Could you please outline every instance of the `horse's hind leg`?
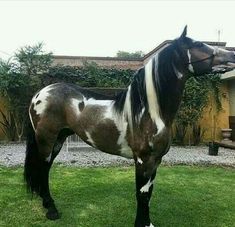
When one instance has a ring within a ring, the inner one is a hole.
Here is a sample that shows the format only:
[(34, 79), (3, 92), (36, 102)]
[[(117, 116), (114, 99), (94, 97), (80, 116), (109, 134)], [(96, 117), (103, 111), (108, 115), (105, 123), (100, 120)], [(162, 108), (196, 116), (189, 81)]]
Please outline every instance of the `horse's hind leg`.
[(49, 173), (52, 163), (51, 157), (52, 155), (54, 145), (57, 137), (56, 133), (52, 133), (40, 132), (38, 129), (36, 136), (36, 138), (38, 146), (38, 150), (41, 162), (41, 166), (39, 170), (37, 171), (40, 171), (39, 179), (39, 188), (38, 193), (42, 199), (43, 201), (43, 206), (48, 209), (48, 211), (46, 215), (48, 219), (54, 220), (59, 218), (60, 216), (52, 198), (50, 194), (49, 183)]
[(44, 163), (44, 168), (42, 175), (42, 180), (40, 194), (43, 200), (43, 205), (48, 211), (46, 215), (47, 218), (53, 220), (58, 219), (60, 216), (56, 207), (54, 201), (51, 196), (49, 186), (49, 174), (50, 168), (54, 160), (59, 153), (62, 147), (64, 142), (68, 136), (74, 134), (72, 133), (74, 132), (69, 129), (65, 129), (61, 130), (53, 146), (52, 152), (51, 153), (48, 157)]
[(73, 132), (72, 130), (68, 128), (63, 128), (65, 129), (62, 129), (59, 133), (56, 141), (54, 145), (51, 158), (52, 162), (53, 162), (53, 161), (59, 153), (67, 137), (74, 134), (74, 130)]
[(41, 185), (40, 195), (43, 201), (43, 206), (47, 209), (48, 209), (46, 216), (49, 219), (54, 220), (60, 218), (60, 216), (56, 207), (54, 201), (51, 196), (49, 186), (49, 174), (50, 168), (52, 163), (46, 163), (45, 161), (44, 165), (44, 169), (42, 174), (42, 178)]

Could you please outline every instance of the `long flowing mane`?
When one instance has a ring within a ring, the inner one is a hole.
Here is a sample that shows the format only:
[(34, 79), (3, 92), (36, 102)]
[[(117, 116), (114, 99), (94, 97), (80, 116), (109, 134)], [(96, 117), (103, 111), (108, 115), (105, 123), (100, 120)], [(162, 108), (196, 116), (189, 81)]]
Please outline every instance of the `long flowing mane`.
[(116, 111), (120, 113), (124, 112), (125, 104), (127, 101), (127, 94), (129, 90), (130, 97), (129, 95), (130, 100), (129, 100), (131, 108), (132, 116), (136, 118), (139, 114), (143, 108), (147, 108), (146, 103), (147, 98), (146, 96), (145, 77), (144, 67), (142, 67), (135, 73), (132, 82), (127, 89), (121, 92), (115, 97), (114, 106)]
[[(131, 112), (132, 120), (133, 124), (137, 123), (140, 116), (145, 112), (149, 112), (151, 108), (154, 108), (154, 104), (156, 109), (166, 122), (170, 120), (174, 115), (177, 109), (178, 103), (174, 103), (174, 99), (175, 99), (180, 95), (178, 90), (175, 90), (174, 86), (177, 84), (181, 76), (178, 70), (179, 67), (177, 49), (176, 43), (173, 40), (173, 42), (161, 50), (149, 60), (149, 62), (143, 67), (138, 70), (135, 75), (132, 82), (127, 89), (116, 96), (114, 103), (115, 110), (120, 113), (126, 111), (127, 105), (125, 104), (129, 103)], [(151, 92), (150, 96), (157, 96), (152, 100), (156, 99), (157, 103), (150, 103), (150, 99), (147, 94)], [(154, 89), (152, 91), (151, 84), (151, 80)], [(172, 110), (172, 113), (168, 112)], [(145, 83), (150, 80), (149, 82)]]

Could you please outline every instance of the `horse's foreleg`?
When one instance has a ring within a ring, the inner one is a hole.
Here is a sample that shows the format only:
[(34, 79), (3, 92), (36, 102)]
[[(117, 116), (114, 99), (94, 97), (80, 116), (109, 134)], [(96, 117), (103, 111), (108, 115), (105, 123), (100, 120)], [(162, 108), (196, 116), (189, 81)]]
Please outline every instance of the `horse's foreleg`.
[(156, 173), (157, 164), (153, 165), (155, 164), (148, 162), (144, 162), (137, 159), (135, 166), (136, 166), (136, 191), (137, 207), (137, 211), (135, 223), (135, 227), (149, 227), (149, 226), (153, 227), (150, 220), (149, 211), (149, 205), (152, 193), (153, 188), (153, 184)]

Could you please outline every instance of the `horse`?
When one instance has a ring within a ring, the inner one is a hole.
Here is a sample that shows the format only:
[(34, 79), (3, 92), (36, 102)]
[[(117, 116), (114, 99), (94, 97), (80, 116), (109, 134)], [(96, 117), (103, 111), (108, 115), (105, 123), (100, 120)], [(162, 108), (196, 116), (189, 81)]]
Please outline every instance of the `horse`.
[(86, 143), (99, 150), (108, 153), (134, 159), (135, 167), (136, 191), (137, 208), (135, 221), (133, 223), (135, 227), (153, 227), (149, 213), (149, 204), (153, 189), (153, 185), (157, 170), (164, 155), (168, 152), (171, 141), (171, 126), (179, 106), (186, 81), (191, 76), (202, 76), (209, 73), (224, 73), (235, 68), (235, 57), (234, 52), (219, 48), (210, 46), (202, 42), (187, 37), (187, 27), (185, 27), (181, 35), (159, 51), (141, 68), (136, 72), (130, 85), (112, 98), (72, 84), (60, 83), (52, 84), (37, 92), (32, 99), (29, 109), (30, 126), (26, 146), (26, 155), (24, 169), (24, 176), (28, 190), (39, 195), (42, 199), (42, 206), (47, 209), (46, 217), (51, 220), (57, 219), (61, 216), (50, 193), (49, 184), (49, 172), (53, 162), (60, 151), (67, 137), (75, 133)]

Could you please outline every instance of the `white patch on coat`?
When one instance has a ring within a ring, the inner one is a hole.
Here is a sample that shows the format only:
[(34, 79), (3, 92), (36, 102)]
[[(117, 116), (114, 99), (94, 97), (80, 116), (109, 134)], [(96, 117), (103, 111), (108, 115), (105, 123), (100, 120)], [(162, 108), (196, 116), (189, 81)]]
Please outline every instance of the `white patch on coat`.
[(50, 152), (50, 154), (46, 159), (47, 162), (49, 163), (51, 159), (52, 154)]
[(176, 68), (174, 64), (173, 63), (173, 68), (176, 75), (178, 79), (182, 79), (183, 78), (183, 74)]
[(150, 178), (149, 180), (140, 190), (141, 193), (145, 193), (149, 192), (150, 187), (153, 185), (153, 180), (152, 182)]
[(105, 119), (109, 119), (115, 121), (115, 115), (113, 109), (113, 103), (111, 100), (110, 103), (106, 103), (106, 107), (105, 105), (103, 106), (105, 110), (104, 117)]
[(112, 104), (107, 107), (106, 108), (104, 115), (104, 118), (112, 120), (116, 127), (120, 135), (119, 136), (117, 142), (117, 146), (118, 144), (121, 148), (120, 149), (120, 155), (127, 158), (133, 158), (133, 154), (131, 149), (128, 145), (128, 143), (126, 139), (126, 136), (128, 124), (124, 113), (120, 115), (116, 113), (113, 109), (113, 105)]
[[(47, 99), (50, 94), (49, 95), (49, 91), (53, 89), (53, 85), (50, 85), (44, 88), (35, 95), (32, 100), (32, 104), (34, 104), (33, 110), (34, 109), (37, 115), (39, 115), (43, 114), (47, 106)], [(39, 100), (41, 102), (37, 104), (36, 104)]]
[(95, 146), (95, 143), (91, 136), (91, 134), (87, 131), (85, 131), (85, 133), (88, 139), (86, 140), (89, 142), (94, 146)]
[(28, 112), (30, 119), (31, 123), (34, 130), (35, 131), (36, 131), (33, 120), (32, 119), (31, 112), (30, 114), (30, 110), (31, 106), (29, 109), (29, 114)]
[(131, 102), (131, 95), (130, 97), (131, 91), (131, 85), (129, 85), (126, 96), (124, 107), (124, 114), (126, 117), (129, 124), (130, 129), (132, 136), (133, 134), (133, 126), (132, 117)]
[(137, 157), (137, 163), (142, 164), (143, 164), (143, 162), (141, 158)]
[(183, 78), (183, 74), (181, 72), (177, 71), (177, 75), (176, 73), (178, 79), (182, 79)]
[(118, 131), (120, 135), (119, 136), (116, 144), (120, 146), (120, 155), (127, 158), (133, 158), (133, 154), (131, 149), (128, 145), (128, 143), (126, 139), (126, 136), (128, 124), (125, 117), (124, 113), (120, 115), (116, 113), (113, 109), (113, 103), (110, 104), (112, 105), (110, 105), (105, 108), (104, 119), (108, 119), (112, 120)]
[(90, 105), (95, 105), (104, 106), (108, 106), (112, 104), (113, 100), (97, 100), (93, 98), (86, 99), (84, 96), (84, 101), (83, 99), (85, 106)]
[(149, 226), (144, 226), (147, 227), (154, 227), (154, 226), (151, 222)]
[(83, 101), (86, 108), (86, 106), (99, 106), (103, 107), (105, 112), (104, 113), (103, 117), (105, 118), (103, 119), (109, 119), (114, 120), (113, 107), (113, 100), (97, 100), (92, 98), (86, 99), (85, 96)]
[(116, 124), (116, 126), (120, 133), (120, 135), (118, 139), (117, 144), (120, 145), (124, 143), (122, 142), (124, 142), (127, 130), (127, 126), (128, 124), (125, 120), (122, 124), (122, 127), (119, 126), (121, 126), (120, 124)]
[(116, 120), (115, 118), (115, 123), (118, 130), (120, 134), (118, 139), (117, 144), (121, 147), (120, 150), (120, 155), (127, 158), (133, 158), (133, 153), (131, 149), (128, 144), (126, 137), (127, 132), (127, 128), (128, 124), (124, 116), (120, 116), (120, 117), (117, 116)]
[(70, 100), (70, 104), (74, 112), (74, 114), (75, 112), (77, 116), (81, 113), (79, 109), (79, 103), (82, 103), (84, 101), (77, 99), (73, 98)]
[(138, 122), (139, 124), (144, 114), (145, 110), (145, 108), (143, 107), (138, 117), (139, 122)]
[[(157, 134), (158, 134), (162, 131), (165, 126), (165, 125), (160, 116), (159, 104), (158, 101), (156, 91), (154, 85), (152, 71), (152, 59), (150, 59), (150, 61), (146, 64), (145, 69), (145, 78), (146, 88), (147, 98), (149, 109), (149, 113), (151, 118), (155, 123), (157, 127), (158, 131)], [(158, 55), (155, 56), (156, 63), (157, 65), (158, 59)]]
[(149, 145), (152, 149), (153, 145), (153, 142), (151, 141), (149, 141)]
[(189, 61), (188, 68), (191, 73), (194, 73), (193, 65), (191, 63), (191, 57), (190, 50), (187, 50), (187, 54)]

